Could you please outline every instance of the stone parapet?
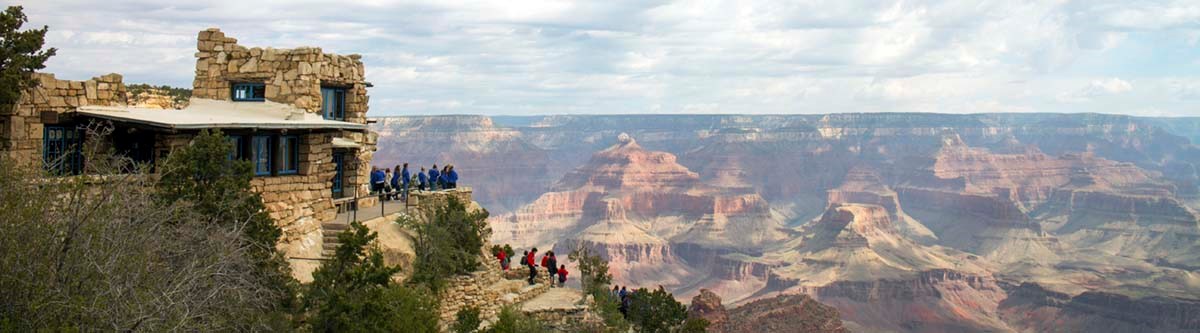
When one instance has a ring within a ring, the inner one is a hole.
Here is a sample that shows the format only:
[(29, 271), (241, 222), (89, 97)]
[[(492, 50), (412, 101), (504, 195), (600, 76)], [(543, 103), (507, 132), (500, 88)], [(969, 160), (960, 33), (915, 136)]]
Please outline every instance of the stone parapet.
[(41, 155), (44, 126), (51, 125), (66, 119), (68, 113), (80, 106), (91, 105), (124, 105), (126, 101), (126, 89), (119, 74), (108, 74), (83, 81), (61, 80), (48, 73), (33, 73), (33, 78), (38, 82), (37, 86), (25, 90), (16, 105), (8, 106), (0, 106), (0, 151), (4, 151), (17, 161), (32, 164), (37, 167), (41, 166)]

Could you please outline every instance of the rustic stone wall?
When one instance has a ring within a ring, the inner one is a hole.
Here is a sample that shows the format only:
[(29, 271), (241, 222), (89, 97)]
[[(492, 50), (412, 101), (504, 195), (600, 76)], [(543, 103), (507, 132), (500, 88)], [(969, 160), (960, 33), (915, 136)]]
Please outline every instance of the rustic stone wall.
[[(265, 87), (265, 97), (268, 101), (287, 104), (303, 109), (310, 113), (320, 114), (322, 107), (321, 88), (326, 86), (346, 89), (345, 121), (354, 123), (365, 124), (369, 98), (360, 54), (339, 55), (322, 52), (322, 48), (306, 47), (287, 49), (248, 47), (237, 44), (237, 39), (226, 36), (220, 29), (211, 28), (198, 33), (195, 74), (192, 97), (231, 101), (232, 85), (236, 83), (263, 83)], [(343, 131), (341, 136), (353, 140), (361, 146), (350, 159), (346, 169), (345, 187), (349, 195), (360, 196), (368, 194), (370, 165), (376, 145), (376, 135), (372, 133), (362, 133)], [(364, 200), (359, 203), (360, 207), (374, 206), (375, 200)]]
[(281, 175), (273, 177), (254, 177), (251, 182), (252, 190), (261, 194), (265, 206), (270, 216), (282, 230), (281, 242), (289, 242), (298, 240), (305, 234), (319, 230), (322, 222), (336, 218), (336, 211), (332, 201), (331, 183), (336, 171), (332, 159), (332, 135), (327, 133), (311, 133), (300, 136), (302, 150), (299, 157), (298, 175)]
[(198, 37), (196, 71), (193, 92), (193, 97), (221, 100), (230, 100), (232, 83), (265, 83), (266, 100), (286, 104), (290, 104), (313, 113), (321, 113), (321, 86), (346, 88), (346, 121), (365, 124), (368, 100), (363, 64), (360, 55), (354, 54), (345, 56), (325, 53), (319, 48), (301, 47), (293, 49), (253, 48), (238, 45), (237, 40), (214, 28), (201, 31)]
[(0, 151), (4, 151), (17, 161), (31, 164), (36, 167), (41, 167), (41, 155), (44, 124), (43, 113), (53, 114), (53, 118), (63, 117), (65, 113), (83, 105), (117, 105), (125, 103), (126, 89), (122, 82), (122, 76), (118, 74), (109, 74), (84, 81), (60, 80), (55, 78), (53, 74), (43, 73), (36, 73), (32, 76), (39, 82), (38, 86), (25, 91), (17, 104), (9, 108), (0, 107), (0, 137)]

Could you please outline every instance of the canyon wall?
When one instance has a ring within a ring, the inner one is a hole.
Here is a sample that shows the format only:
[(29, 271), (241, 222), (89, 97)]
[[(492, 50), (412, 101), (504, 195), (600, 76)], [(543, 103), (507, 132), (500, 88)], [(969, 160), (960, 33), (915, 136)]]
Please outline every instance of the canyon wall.
[[(506, 117), (454, 116), (381, 118), (372, 128), (381, 134), (379, 159), (385, 163), (454, 164), (481, 204), (493, 211), (494, 242), (562, 251), (578, 245), (593, 248), (610, 260), (617, 284), (652, 287), (661, 283), (684, 300), (707, 291), (733, 304), (745, 304), (777, 295), (803, 293), (839, 309), (848, 327), (869, 331), (1041, 331), (1048, 322), (1072, 323), (1068, 330), (1087, 330), (1089, 318), (1106, 318), (1116, 327), (1168, 331), (1189, 329), (1189, 314), (1163, 319), (1169, 324), (1145, 326), (1159, 314), (1136, 312), (1117, 314), (1133, 303), (1187, 309), (1200, 295), (1200, 180), (1200, 149), (1195, 128), (1161, 119), (1091, 114), (845, 114), (819, 115), (639, 115)], [(1035, 285), (1066, 301), (1030, 304), (1017, 285)], [(1026, 323), (1017, 320), (1021, 315), (1045, 320)]]

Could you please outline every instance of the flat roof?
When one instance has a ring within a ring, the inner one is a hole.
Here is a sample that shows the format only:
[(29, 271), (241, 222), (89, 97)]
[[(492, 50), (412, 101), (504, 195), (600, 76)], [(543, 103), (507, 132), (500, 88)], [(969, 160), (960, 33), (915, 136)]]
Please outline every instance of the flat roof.
[(160, 109), (125, 106), (82, 106), (77, 109), (78, 113), (89, 116), (123, 122), (136, 123), (169, 129), (241, 128), (280, 129), (334, 129), (365, 130), (367, 125), (342, 121), (328, 120), (317, 114), (309, 113), (302, 109), (289, 105), (267, 101), (255, 102), (239, 102), (193, 98), (187, 107), (178, 110), (172, 109)]

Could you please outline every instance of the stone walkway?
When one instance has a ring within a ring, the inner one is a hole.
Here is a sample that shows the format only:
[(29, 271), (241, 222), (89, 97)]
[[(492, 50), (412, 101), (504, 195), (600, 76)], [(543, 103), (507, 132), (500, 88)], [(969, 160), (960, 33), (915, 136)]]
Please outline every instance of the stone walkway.
[[(327, 223), (348, 224), (353, 220), (362, 221), (366, 221), (383, 216), (399, 213), (407, 210), (403, 202), (398, 200), (391, 201), (381, 201), (374, 206), (360, 208), (357, 212), (353, 211), (348, 211), (337, 214), (337, 216), (334, 220), (324, 222)], [(382, 212), (380, 206), (382, 203)]]
[(582, 291), (571, 288), (550, 288), (543, 293), (523, 303), (521, 309), (524, 312), (533, 312), (560, 309), (573, 309), (581, 306), (577, 304), (583, 298)]

